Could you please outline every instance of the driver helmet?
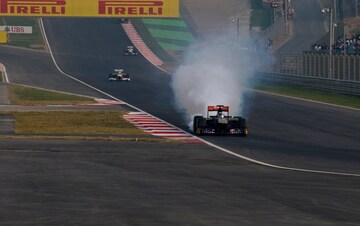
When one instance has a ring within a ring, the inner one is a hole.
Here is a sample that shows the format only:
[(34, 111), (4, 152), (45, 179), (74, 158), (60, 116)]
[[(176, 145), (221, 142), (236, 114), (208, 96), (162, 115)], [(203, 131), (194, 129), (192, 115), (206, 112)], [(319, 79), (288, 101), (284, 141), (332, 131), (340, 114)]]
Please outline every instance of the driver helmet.
[(224, 117), (222, 113), (222, 108), (219, 108), (217, 112), (218, 117)]

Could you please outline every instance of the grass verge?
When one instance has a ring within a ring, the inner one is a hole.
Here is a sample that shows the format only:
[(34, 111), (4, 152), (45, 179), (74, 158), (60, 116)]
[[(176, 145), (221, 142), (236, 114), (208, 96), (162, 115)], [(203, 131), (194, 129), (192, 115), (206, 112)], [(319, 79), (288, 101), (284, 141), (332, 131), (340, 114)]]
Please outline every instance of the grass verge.
[(9, 96), (11, 104), (24, 105), (55, 105), (78, 104), (84, 104), (95, 103), (96, 101), (91, 98), (74, 95), (67, 94), (54, 92), (40, 89), (33, 88), (10, 84), (8, 87)]
[(125, 111), (81, 111), (73, 112), (61, 111), (51, 111), (47, 112), (15, 112), (13, 113), (15, 124), (15, 134), (45, 134), (56, 135), (60, 134), (79, 135), (98, 135), (102, 134), (111, 135), (122, 135), (126, 134), (141, 135), (146, 135), (144, 131), (140, 130), (123, 118)]
[(277, 85), (259, 85), (254, 88), (257, 90), (264, 91), (284, 95), (289, 96), (306, 99), (316, 101), (332, 104), (349, 107), (360, 109), (360, 97), (358, 96), (334, 93), (317, 90), (302, 88), (290, 86), (281, 85)]
[[(49, 139), (102, 140), (125, 141), (154, 142), (163, 142), (167, 139), (152, 137), (147, 133), (137, 128), (122, 117), (127, 111), (53, 111), (39, 112), (35, 111), (33, 112), (0, 112), (0, 114), (10, 114), (14, 116), (15, 132), (16, 135), (0, 136), (0, 139)], [(26, 105), (45, 105), (91, 103), (95, 102), (93, 99), (74, 95), (60, 93), (39, 89), (27, 87), (19, 85), (9, 84), (8, 87), (10, 100), (13, 104)]]
[(0, 139), (16, 139), (20, 140), (31, 139), (48, 139), (69, 140), (93, 140), (114, 141), (118, 141), (139, 142), (178, 142), (180, 141), (166, 139), (159, 137), (151, 137), (147, 138), (141, 137), (126, 137), (106, 136), (48, 136), (40, 135), (42, 136), (28, 135), (19, 135), (15, 136), (7, 135), (2, 135), (1, 134)]

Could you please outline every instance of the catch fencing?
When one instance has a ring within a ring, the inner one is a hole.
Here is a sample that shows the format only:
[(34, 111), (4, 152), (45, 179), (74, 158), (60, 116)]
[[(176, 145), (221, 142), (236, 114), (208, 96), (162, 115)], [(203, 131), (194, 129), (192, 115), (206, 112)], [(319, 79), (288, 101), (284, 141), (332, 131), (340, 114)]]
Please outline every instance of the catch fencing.
[(354, 55), (335, 55), (323, 54), (305, 53), (303, 54), (276, 54), (271, 57), (263, 54), (258, 56), (259, 64), (257, 67), (258, 74), (263, 79), (274, 82), (298, 85), (325, 90), (334, 91), (351, 94), (360, 95), (360, 56)]

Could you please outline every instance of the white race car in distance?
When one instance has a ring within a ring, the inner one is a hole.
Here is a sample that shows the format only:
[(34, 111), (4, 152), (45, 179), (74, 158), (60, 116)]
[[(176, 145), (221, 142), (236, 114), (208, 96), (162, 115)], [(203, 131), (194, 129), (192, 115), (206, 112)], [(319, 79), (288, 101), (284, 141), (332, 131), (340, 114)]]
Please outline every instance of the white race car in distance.
[(115, 70), (111, 73), (109, 73), (109, 81), (129, 81), (131, 80), (130, 77), (129, 73), (127, 73), (123, 70), (125, 69), (113, 69)]

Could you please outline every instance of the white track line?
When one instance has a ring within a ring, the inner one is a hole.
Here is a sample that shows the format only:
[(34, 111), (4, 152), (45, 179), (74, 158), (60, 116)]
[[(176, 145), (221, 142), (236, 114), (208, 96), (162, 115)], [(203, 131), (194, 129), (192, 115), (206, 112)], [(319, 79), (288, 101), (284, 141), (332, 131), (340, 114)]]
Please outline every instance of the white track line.
[(63, 72), (60, 68), (55, 60), (54, 56), (47, 38), (45, 30), (43, 24), (42, 18), (39, 18), (40, 29), (42, 33), (48, 49), (52, 59), (55, 66), (61, 74), (74, 80), (92, 89), (109, 97), (115, 100), (122, 102), (122, 101), (92, 86), (74, 77)]
[(1, 63), (0, 62), (0, 67), (1, 67), (0, 71), (3, 71), (5, 79), (5, 82), (8, 83), (9, 83), (8, 76), (7, 77), (6, 67)]
[(314, 173), (331, 175), (344, 176), (349, 176), (360, 177), (360, 174), (349, 173), (343, 172), (336, 172), (328, 171), (314, 170), (298, 168), (287, 167), (275, 165), (256, 160), (233, 152), (221, 147), (199, 138), (200, 139), (205, 143), (219, 150), (229, 154), (240, 158), (250, 162), (264, 166), (273, 168), (277, 169), (294, 171), (310, 173)]
[[(298, 168), (285, 167), (276, 165), (274, 165), (253, 159), (244, 156), (233, 152), (204, 140), (189, 133), (185, 131), (183, 132), (187, 134), (195, 139), (199, 140), (206, 144), (219, 150), (225, 153), (229, 154), (247, 161), (253, 163), (263, 166), (283, 170), (287, 170), (300, 172), (313, 173), (330, 175), (343, 176), (349, 176), (360, 177), (360, 174), (345, 173), (339, 172), (324, 171), (304, 169)], [(82, 84), (103, 94), (113, 99), (118, 101), (122, 101), (96, 88), (91, 86), (86, 83), (79, 80), (63, 72), (59, 67), (56, 62), (52, 52), (48, 41), (46, 35), (41, 17), (39, 20), (41, 29), (52, 59), (57, 69), (64, 75)], [(142, 114), (147, 113), (136, 107), (124, 102), (124, 103), (140, 112), (137, 114)], [(152, 116), (163, 122), (169, 124), (168, 123), (154, 116)], [(180, 130), (182, 130), (175, 126), (174, 127)]]

